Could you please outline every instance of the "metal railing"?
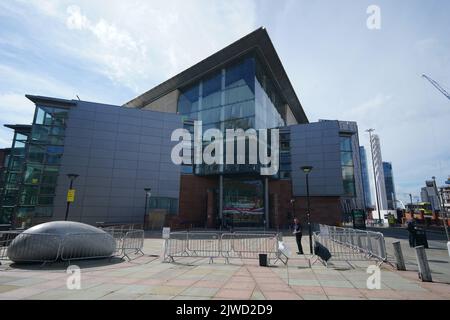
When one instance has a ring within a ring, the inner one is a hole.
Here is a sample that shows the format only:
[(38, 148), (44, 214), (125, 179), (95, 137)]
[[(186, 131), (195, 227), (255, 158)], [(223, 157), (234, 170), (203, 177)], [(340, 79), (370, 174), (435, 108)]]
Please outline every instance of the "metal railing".
[[(108, 229), (106, 234), (90, 233), (75, 233), (62, 235), (46, 234), (35, 234), (10, 231), (0, 232), (0, 260), (12, 260), (16, 262), (33, 262), (48, 263), (55, 262), (59, 260), (66, 261), (91, 259), (100, 258), (110, 258), (115, 256), (126, 257), (129, 261), (131, 253), (139, 253), (143, 255), (144, 235), (144, 230), (120, 228)], [(104, 254), (106, 246), (112, 235), (114, 240), (113, 247), (113, 252), (110, 254)], [(16, 238), (20, 245), (15, 246), (13, 250), (7, 251)], [(86, 247), (86, 243), (91, 244)]]
[(254, 259), (259, 258), (259, 254), (267, 254), (269, 261), (272, 259), (278, 259), (279, 252), (278, 251), (278, 234), (260, 234), (254, 233), (250, 234), (236, 233), (224, 233), (221, 238), (222, 246), (222, 253), (224, 257), (229, 258)]
[(0, 260), (7, 260), (8, 258), (7, 254), (7, 250), (10, 244), (21, 232), (17, 231), (2, 231), (4, 232), (0, 232)]
[(143, 229), (137, 229), (133, 228), (137, 225), (123, 225), (119, 226), (112, 226), (103, 228), (104, 231), (111, 235), (114, 239), (116, 243), (116, 249), (113, 256), (127, 257), (127, 259), (131, 260), (129, 254), (134, 253), (136, 254), (139, 253), (143, 255), (143, 247), (144, 243), (145, 233)]
[(64, 261), (81, 260), (105, 258), (111, 257), (111, 253), (104, 253), (110, 251), (110, 248), (113, 247), (112, 253), (116, 252), (116, 242), (111, 243), (111, 237), (108, 233), (103, 234), (99, 233), (73, 233), (65, 235), (60, 243), (60, 258)]
[(331, 260), (338, 261), (360, 261), (374, 258), (382, 262), (387, 262), (387, 255), (384, 237), (382, 233), (369, 231), (323, 225), (320, 225), (320, 231), (313, 234), (315, 243), (319, 243), (325, 246), (330, 252), (332, 256)]
[(128, 260), (131, 260), (129, 254), (136, 254), (141, 253), (139, 254), (144, 255), (143, 249), (144, 243), (144, 230), (129, 230), (131, 231), (126, 232), (123, 238), (122, 239), (121, 248), (122, 252), (121, 253), (122, 257), (127, 257)]
[[(14, 240), (10, 242), (7, 251), (8, 258), (16, 262), (35, 262), (48, 263), (57, 261), (60, 255), (62, 237), (57, 235), (44, 233), (36, 234), (21, 233), (16, 236)], [(20, 245), (14, 246), (14, 250), (9, 250), (11, 245), (16, 242), (20, 243)]]
[(235, 258), (242, 259), (259, 259), (259, 254), (267, 254), (269, 262), (274, 260), (273, 264), (279, 260), (286, 264), (288, 258), (284, 253), (279, 250), (279, 245), (280, 235), (276, 233), (247, 233), (241, 232), (231, 233), (209, 232), (171, 232), (169, 239), (166, 239), (164, 245), (164, 261), (173, 262), (175, 257), (197, 257), (208, 258), (211, 264), (215, 258), (225, 258), (225, 263), (229, 263), (229, 259)]

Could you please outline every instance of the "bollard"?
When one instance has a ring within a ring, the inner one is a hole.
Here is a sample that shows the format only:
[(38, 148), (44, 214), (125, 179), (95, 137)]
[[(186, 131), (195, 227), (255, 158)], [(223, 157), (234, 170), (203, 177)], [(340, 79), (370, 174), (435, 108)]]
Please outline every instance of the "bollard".
[(406, 271), (406, 267), (405, 264), (404, 259), (401, 248), (400, 241), (395, 241), (397, 242), (393, 242), (394, 251), (395, 259), (396, 257), (396, 262), (397, 270)]
[(418, 263), (419, 271), (419, 279), (420, 279), (424, 282), (432, 282), (431, 270), (430, 270), (425, 250), (424, 246), (417, 246), (419, 247), (415, 247), (416, 251), (416, 255)]

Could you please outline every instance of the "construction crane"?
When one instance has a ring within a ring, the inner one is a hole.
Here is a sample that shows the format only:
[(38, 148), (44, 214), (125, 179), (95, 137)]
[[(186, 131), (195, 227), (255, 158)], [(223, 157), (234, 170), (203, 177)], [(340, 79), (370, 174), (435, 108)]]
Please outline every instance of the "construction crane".
[(450, 100), (450, 94), (443, 88), (434, 80), (427, 76), (427, 75), (424, 74), (421, 76), (428, 80), (431, 84), (445, 96)]

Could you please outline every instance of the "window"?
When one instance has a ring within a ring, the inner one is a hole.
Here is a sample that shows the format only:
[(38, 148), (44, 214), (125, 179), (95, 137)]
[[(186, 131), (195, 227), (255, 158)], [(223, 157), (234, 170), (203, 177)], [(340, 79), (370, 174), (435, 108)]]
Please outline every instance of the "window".
[(355, 180), (354, 169), (353, 156), (351, 136), (344, 135), (340, 137), (340, 148), (341, 160), (342, 174), (344, 194), (348, 196), (355, 196), (356, 194)]
[(150, 197), (150, 203), (149, 205), (150, 209), (159, 209), (166, 210), (167, 214), (174, 215), (178, 214), (178, 199), (176, 198), (162, 197)]
[(24, 179), (24, 183), (29, 184), (37, 185), (41, 182), (42, 166), (38, 165), (33, 165), (29, 164), (26, 169)]
[(7, 175), (7, 182), (2, 205), (18, 206), (15, 212), (15, 221), (17, 225), (28, 224), (34, 214), (38, 216), (51, 216), (56, 184), (63, 150), (65, 130), (69, 109), (38, 105), (35, 110), (35, 118), (29, 135), (16, 132)]

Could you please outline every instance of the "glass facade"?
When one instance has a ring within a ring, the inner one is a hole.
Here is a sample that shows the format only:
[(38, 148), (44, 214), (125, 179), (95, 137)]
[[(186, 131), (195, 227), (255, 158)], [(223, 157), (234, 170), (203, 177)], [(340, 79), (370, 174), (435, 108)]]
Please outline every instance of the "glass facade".
[(341, 161), (343, 184), (344, 194), (347, 196), (356, 196), (355, 178), (354, 169), (353, 155), (352, 144), (351, 136), (344, 135), (340, 137), (340, 149)]
[(149, 200), (149, 206), (150, 210), (157, 209), (164, 210), (170, 215), (176, 215), (178, 212), (178, 198), (160, 197), (150, 197)]
[(48, 217), (52, 216), (53, 203), (61, 159), (63, 152), (65, 127), (68, 111), (67, 109), (43, 106), (37, 106), (31, 132), (27, 137), (16, 133), (14, 140), (11, 157), (6, 176), (7, 183), (4, 191), (2, 207), (2, 221), (14, 222), (15, 226), (29, 226), (33, 217)]
[[(185, 128), (189, 130), (193, 138), (193, 122), (197, 120), (202, 121), (203, 132), (212, 128), (220, 130), (225, 137), (226, 129), (269, 129), (282, 127), (286, 124), (283, 119), (285, 105), (277, 89), (274, 81), (255, 54), (249, 54), (181, 90), (178, 102), (178, 113), (184, 117)], [(264, 183), (260, 177), (260, 164), (248, 164), (248, 142), (246, 142), (246, 164), (237, 164), (235, 155), (235, 164), (223, 164), (183, 166), (182, 170), (183, 174), (210, 175), (224, 174), (223, 195), (223, 224), (234, 226), (262, 226), (264, 222)], [(289, 133), (284, 136), (280, 154), (282, 171), (278, 172), (277, 178), (290, 178)], [(243, 179), (242, 176), (254, 178)], [(210, 142), (206, 141), (204, 146)]]
[[(202, 120), (203, 132), (212, 128), (219, 129), (224, 135), (226, 129), (241, 129), (246, 130), (252, 128), (256, 129), (275, 128), (285, 125), (282, 116), (283, 104), (281, 98), (278, 94), (273, 81), (266, 73), (256, 57), (249, 55), (182, 90), (178, 101), (178, 113), (184, 116), (186, 128), (193, 132), (193, 120)], [(259, 173), (259, 166), (250, 164), (240, 165), (223, 164), (225, 165), (198, 165), (191, 171), (198, 175), (245, 173)], [(189, 169), (183, 167), (183, 172), (188, 173)], [(248, 152), (248, 143), (246, 148)]]
[(290, 133), (289, 131), (283, 132), (283, 130), (280, 130), (280, 166), (278, 176), (281, 179), (290, 179), (291, 177), (291, 164), (290, 143)]
[(11, 223), (17, 205), (25, 163), (26, 146), (28, 145), (29, 133), (25, 131), (15, 131), (10, 155), (6, 164), (6, 169), (4, 173), (4, 186), (1, 197), (1, 206), (0, 223), (5, 224)]
[(385, 184), (387, 201), (388, 203), (388, 209), (391, 210), (395, 210), (396, 208), (396, 197), (394, 183), (393, 175), (392, 164), (388, 162), (383, 162), (383, 168)]

